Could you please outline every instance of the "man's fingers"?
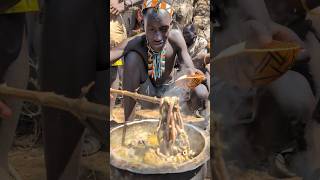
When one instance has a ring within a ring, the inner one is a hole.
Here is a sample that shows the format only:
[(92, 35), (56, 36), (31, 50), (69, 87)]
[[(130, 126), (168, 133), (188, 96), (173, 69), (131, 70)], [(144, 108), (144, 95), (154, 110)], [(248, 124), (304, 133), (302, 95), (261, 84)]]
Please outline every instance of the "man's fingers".
[(117, 9), (113, 7), (111, 7), (111, 13), (115, 15), (117, 15)]
[(7, 105), (0, 101), (0, 116), (3, 118), (10, 118), (12, 116), (12, 112), (11, 110)]
[(294, 42), (299, 44), (301, 48), (305, 49), (305, 45), (304, 43), (298, 36), (295, 32), (288, 28), (284, 26), (278, 25), (280, 24), (276, 24), (274, 25), (273, 26), (273, 38), (276, 40), (290, 42)]
[(114, 8), (112, 7), (110, 7), (110, 13), (113, 14), (114, 14)]
[(118, 9), (113, 7), (114, 11), (113, 11), (115, 15), (119, 15), (119, 10)]
[(305, 49), (305, 45), (303, 41), (299, 38), (297, 34), (288, 28), (277, 24), (275, 24), (274, 27), (274, 34), (273, 38), (276, 40), (288, 42), (293, 42), (299, 44), (299, 45), (301, 48), (301, 49), (296, 58), (297, 61), (309, 61), (310, 57), (310, 56), (309, 52)]
[(302, 61), (305, 62), (309, 62), (310, 60), (310, 53), (305, 49), (301, 49), (296, 58), (297, 61), (302, 62)]

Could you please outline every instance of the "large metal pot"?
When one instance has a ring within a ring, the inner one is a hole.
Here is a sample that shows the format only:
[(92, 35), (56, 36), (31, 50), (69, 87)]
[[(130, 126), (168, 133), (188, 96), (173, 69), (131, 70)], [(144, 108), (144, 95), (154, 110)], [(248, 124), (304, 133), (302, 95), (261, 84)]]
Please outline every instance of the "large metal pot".
[[(153, 167), (146, 164), (140, 163), (131, 163), (114, 153), (112, 149), (112, 144), (117, 143), (121, 144), (123, 129), (123, 125), (113, 128), (110, 132), (110, 142), (111, 146), (110, 152), (111, 174), (112, 179), (167, 179), (195, 179), (204, 180), (205, 169), (204, 164), (208, 161), (210, 156), (209, 149), (209, 134), (205, 131), (199, 128), (189, 124), (185, 124), (185, 130), (188, 135), (190, 143), (191, 149), (196, 153), (196, 157), (190, 160), (175, 166), (169, 164), (159, 167)], [(126, 137), (136, 137), (139, 133), (147, 131), (151, 131), (155, 129), (158, 123), (158, 120), (142, 120), (128, 123), (127, 128)]]

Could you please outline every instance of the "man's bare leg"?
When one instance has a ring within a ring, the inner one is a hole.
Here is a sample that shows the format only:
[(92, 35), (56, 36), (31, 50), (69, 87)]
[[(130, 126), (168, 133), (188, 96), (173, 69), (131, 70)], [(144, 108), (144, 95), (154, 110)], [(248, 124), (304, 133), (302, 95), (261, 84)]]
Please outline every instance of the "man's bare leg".
[[(307, 131), (303, 126), (311, 121), (313, 111), (315, 107), (315, 99), (307, 80), (300, 74), (289, 70), (288, 72), (268, 86), (263, 93), (268, 95), (266, 96), (259, 96), (258, 105), (255, 118), (257, 121), (253, 129), (253, 134), (256, 140), (255, 142), (265, 147), (266, 152), (281, 152), (286, 149), (294, 149), (293, 152), (300, 151), (298, 152), (304, 151), (304, 148), (308, 148), (305, 143), (303, 132)], [(304, 161), (303, 163), (299, 163), (297, 167), (300, 170), (309, 165)], [(295, 145), (290, 145), (291, 143), (295, 143)]]
[[(135, 52), (129, 52), (125, 58), (125, 62), (123, 76), (123, 89), (129, 91), (135, 92), (140, 86), (140, 82), (145, 82), (147, 78), (147, 74), (145, 70), (145, 67), (143, 63), (143, 60), (140, 55)], [(126, 121), (130, 121), (134, 119), (136, 101), (133, 99), (129, 97), (124, 97), (124, 107), (125, 119)]]
[[(98, 62), (106, 60), (101, 56), (99, 56), (99, 49), (103, 53), (99, 43), (103, 43), (103, 40), (99, 33), (102, 29), (101, 25), (103, 24), (103, 20), (99, 14), (104, 11), (100, 1), (82, 0), (46, 0), (45, 5), (45, 20), (43, 26), (43, 33), (41, 65), (41, 85), (43, 91), (54, 91), (55, 93), (62, 94), (68, 97), (75, 98), (80, 96), (82, 87), (87, 85), (95, 79)], [(80, 144), (84, 130), (83, 126), (76, 117), (68, 113), (48, 108), (44, 108), (43, 115), (45, 154), (47, 180), (55, 180), (60, 179), (75, 180), (79, 178), (79, 174), (81, 151)], [(63, 5), (63, 9), (59, 8)]]
[(204, 110), (200, 108), (202, 108), (206, 107), (205, 106), (206, 101), (208, 101), (209, 93), (209, 92), (206, 86), (202, 84), (200, 84), (191, 92), (190, 103), (190, 109), (194, 110), (192, 111), (200, 110)]
[[(120, 88), (119, 87), (119, 86), (118, 68), (116, 67), (110, 67), (110, 75), (109, 73), (110, 78), (109, 81), (110, 79), (110, 84), (111, 88), (116, 89)], [(112, 119), (114, 118), (112, 113), (112, 109), (114, 108), (117, 95), (115, 93), (114, 96), (113, 94), (111, 98), (110, 96), (110, 113), (112, 114), (110, 114)]]
[[(15, 99), (5, 99), (8, 106), (12, 108), (13, 116), (9, 119), (4, 119), (0, 120), (0, 140), (1, 144), (0, 149), (0, 179), (6, 180), (6, 178), (9, 178), (8, 155), (13, 142), (16, 128), (20, 114), (21, 109), (22, 105), (22, 101)], [(29, 69), (27, 47), (26, 40), (24, 40), (20, 54), (17, 60), (13, 63), (12, 63), (7, 72), (5, 77), (5, 81), (8, 86), (24, 89), (27, 85), (29, 74)]]

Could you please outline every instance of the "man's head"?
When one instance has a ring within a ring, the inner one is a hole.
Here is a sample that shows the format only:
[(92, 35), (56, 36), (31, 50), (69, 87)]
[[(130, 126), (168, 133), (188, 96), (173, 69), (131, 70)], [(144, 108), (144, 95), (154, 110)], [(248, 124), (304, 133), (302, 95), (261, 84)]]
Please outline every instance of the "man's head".
[(148, 42), (152, 49), (156, 51), (160, 51), (164, 46), (168, 38), (169, 32), (172, 26), (172, 16), (171, 11), (161, 8), (161, 1), (157, 6), (159, 7), (150, 7), (146, 8), (143, 10), (144, 22), (144, 28)]
[(192, 24), (190, 24), (186, 26), (183, 29), (183, 35), (185, 40), (188, 47), (192, 45), (194, 42), (197, 35), (196, 34), (196, 29), (194, 25)]
[(269, 1), (265, 1), (268, 11), (273, 21), (274, 21), (281, 24), (287, 24), (291, 22), (295, 19), (300, 16), (301, 17), (304, 19), (305, 17), (305, 13), (306, 13), (301, 2), (301, 0), (291, 0), (283, 1), (271, 0), (267, 0)]

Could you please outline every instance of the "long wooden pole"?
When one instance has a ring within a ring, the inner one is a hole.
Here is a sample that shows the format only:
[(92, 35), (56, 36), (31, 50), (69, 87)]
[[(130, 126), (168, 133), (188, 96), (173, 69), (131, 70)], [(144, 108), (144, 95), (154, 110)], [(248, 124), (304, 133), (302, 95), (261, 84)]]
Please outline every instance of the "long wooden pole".
[(64, 96), (56, 94), (52, 92), (45, 92), (26, 90), (10, 87), (4, 84), (0, 84), (0, 96), (4, 97), (15, 98), (35, 103), (44, 106), (55, 108), (62, 110), (67, 111), (73, 114), (79, 118), (79, 119), (92, 118), (106, 121), (108, 112), (108, 107), (104, 105), (96, 104), (88, 101), (84, 98), (78, 98), (76, 99), (68, 98)]
[(152, 97), (144, 95), (139, 94), (136, 92), (132, 92), (124, 90), (118, 90), (110, 88), (110, 93), (114, 94), (118, 94), (130, 97), (136, 100), (140, 100), (150, 102), (156, 104), (161, 104), (162, 100), (162, 98)]
[[(136, 100), (140, 100), (149, 102), (157, 104), (162, 104), (162, 100), (163, 101), (161, 98), (153, 97), (148, 96), (139, 94), (136, 92), (131, 92), (124, 90), (118, 90), (110, 88), (110, 93), (115, 94), (119, 94), (121, 95), (130, 97)], [(125, 141), (127, 125), (126, 120), (124, 123), (122, 138), (122, 145), (125, 146)]]

